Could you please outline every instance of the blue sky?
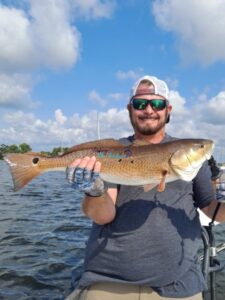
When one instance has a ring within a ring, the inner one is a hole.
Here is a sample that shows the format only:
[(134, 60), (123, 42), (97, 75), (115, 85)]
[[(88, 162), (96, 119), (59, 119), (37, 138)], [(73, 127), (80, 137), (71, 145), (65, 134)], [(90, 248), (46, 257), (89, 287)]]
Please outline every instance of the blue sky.
[(153, 1), (145, 0), (101, 0), (5, 0), (0, 2), (0, 138), (1, 144), (17, 144), (25, 142), (31, 145), (34, 151), (47, 150), (60, 145), (67, 146), (97, 138), (97, 112), (100, 120), (100, 132), (102, 138), (109, 137), (119, 138), (132, 132), (129, 122), (126, 107), (131, 86), (141, 76), (147, 74), (159, 77), (167, 82), (171, 91), (170, 100), (173, 106), (172, 122), (168, 125), (168, 133), (181, 137), (196, 137), (211, 138), (216, 142), (217, 159), (225, 158), (224, 116), (225, 112), (225, 33), (225, 5), (224, 1), (194, 0), (157, 0)]

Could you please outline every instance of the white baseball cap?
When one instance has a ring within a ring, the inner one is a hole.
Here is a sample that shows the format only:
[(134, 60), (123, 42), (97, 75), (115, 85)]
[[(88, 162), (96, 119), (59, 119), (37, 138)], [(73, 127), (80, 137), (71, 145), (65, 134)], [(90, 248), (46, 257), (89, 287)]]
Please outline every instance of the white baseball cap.
[[(130, 97), (131, 100), (134, 96), (148, 94), (152, 94), (159, 95), (163, 97), (168, 100), (169, 98), (169, 90), (167, 85), (166, 82), (161, 80), (156, 77), (147, 75), (141, 77), (133, 86), (131, 90)], [(142, 92), (140, 93), (138, 93), (138, 87), (141, 81), (144, 81), (142, 80), (147, 80), (152, 83), (152, 84), (154, 87), (154, 89), (150, 89), (142, 90)]]

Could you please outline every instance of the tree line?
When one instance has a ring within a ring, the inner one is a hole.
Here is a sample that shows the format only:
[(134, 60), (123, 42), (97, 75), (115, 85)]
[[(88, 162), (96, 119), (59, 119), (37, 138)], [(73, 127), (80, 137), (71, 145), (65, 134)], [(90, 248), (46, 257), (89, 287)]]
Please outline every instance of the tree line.
[[(14, 144), (10, 145), (1, 144), (0, 149), (0, 159), (3, 159), (4, 155), (8, 154), (9, 153), (23, 153), (32, 152), (32, 149), (29, 144), (25, 143), (23, 143), (19, 145)], [(41, 151), (40, 154), (45, 156), (52, 157), (57, 156), (65, 152), (69, 148), (65, 147), (55, 147), (57, 148), (53, 148), (52, 151)]]

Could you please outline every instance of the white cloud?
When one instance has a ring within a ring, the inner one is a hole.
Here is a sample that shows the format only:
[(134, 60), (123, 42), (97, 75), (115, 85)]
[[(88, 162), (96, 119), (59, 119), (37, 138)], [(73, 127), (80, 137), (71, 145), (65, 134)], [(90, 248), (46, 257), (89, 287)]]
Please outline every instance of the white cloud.
[(75, 17), (76, 16), (83, 17), (89, 20), (89, 19), (110, 18), (111, 18), (116, 6), (116, 1), (112, 0), (72, 0), (72, 4), (74, 8)]
[(112, 108), (108, 110), (108, 111), (100, 113), (99, 117), (100, 129), (100, 133), (101, 137), (109, 138), (110, 137), (118, 138), (130, 135), (132, 132), (132, 128), (130, 124), (128, 113), (127, 109), (125, 109), (119, 110), (115, 108)]
[(170, 93), (169, 101), (173, 108), (172, 113), (172, 114), (177, 116), (183, 118), (188, 112), (187, 108), (185, 106), (186, 102), (185, 98), (182, 97), (179, 93), (179, 92), (171, 90)]
[(91, 102), (96, 103), (102, 107), (105, 107), (107, 103), (107, 101), (100, 96), (99, 93), (98, 93), (94, 90), (93, 90), (89, 93), (88, 98)]
[(31, 40), (29, 37), (29, 21), (25, 14), (22, 10), (0, 6), (0, 46), (1, 50), (0, 55), (0, 63), (1, 69), (12, 69), (16, 68), (16, 72), (19, 69), (25, 69), (30, 68), (33, 64), (32, 59), (27, 59), (32, 57), (34, 53)]
[[(130, 135), (133, 131), (130, 124), (127, 109), (120, 109), (112, 108), (104, 112), (90, 111), (90, 113), (83, 115), (75, 114), (71, 117), (64, 116), (60, 108), (55, 113), (55, 119), (42, 120), (33, 114), (27, 113), (21, 111), (6, 114), (3, 119), (6, 124), (0, 128), (0, 137), (1, 143), (8, 144), (19, 144), (25, 142), (31, 145), (34, 151), (45, 150), (50, 150), (54, 147), (62, 145), (65, 146), (70, 146), (84, 142), (97, 139), (98, 135), (97, 113), (99, 117), (100, 133), (100, 138), (118, 138)], [(224, 123), (216, 123), (215, 120), (221, 116), (221, 112), (225, 109), (217, 110), (217, 105), (224, 105), (223, 96), (224, 98), (224, 92), (219, 93), (217, 96), (209, 100), (200, 97), (196, 102), (194, 106), (187, 108), (186, 100), (176, 91), (172, 91), (171, 100), (173, 107), (171, 122), (167, 125), (167, 132), (173, 136), (184, 138), (208, 138), (213, 139), (216, 145), (216, 149), (221, 149), (225, 144), (224, 127)], [(218, 153), (216, 157), (218, 160)]]
[(115, 102), (119, 103), (118, 102), (120, 101), (126, 104), (128, 101), (128, 94), (122, 93), (110, 93), (103, 97), (95, 90), (93, 90), (89, 92), (88, 97), (89, 101), (98, 105), (99, 107), (104, 108), (111, 106), (114, 106)]
[[(90, 19), (111, 18), (115, 8), (115, 1), (111, 0), (107, 1), (93, 0), (38, 0), (28, 0), (20, 1), (16, 0), (9, 2), (5, 1), (6, 4), (0, 4), (0, 66), (1, 72), (0, 76), (0, 107), (11, 108), (33, 108), (35, 103), (31, 99), (32, 85), (25, 80), (24, 72), (30, 76), (26, 76), (31, 78), (34, 71), (46, 68), (57, 69), (71, 68), (78, 60), (80, 56), (80, 45), (81, 35), (72, 23), (77, 15), (82, 18)], [(94, 100), (99, 102), (104, 107), (105, 101), (96, 94)]]
[(203, 100), (202, 103), (201, 107), (199, 107), (199, 113), (201, 113), (201, 119), (205, 122), (215, 125), (220, 125), (224, 126), (225, 122), (225, 113), (224, 115), (225, 109), (225, 91), (221, 91), (218, 95), (214, 97), (207, 102)]
[(78, 30), (72, 23), (78, 15), (82, 18), (88, 19), (111, 18), (116, 6), (116, 1), (110, 0), (31, 0), (27, 0), (21, 5), (18, 0), (8, 6), (0, 5), (0, 64), (1, 70), (13, 72), (28, 71), (32, 71), (37, 68), (46, 67), (55, 69), (62, 68), (70, 68), (76, 63), (80, 56), (80, 44), (81, 36)]
[(205, 65), (211, 64), (217, 61), (225, 61), (225, 53), (223, 49), (225, 48), (225, 37), (224, 32), (225, 24), (225, 20), (224, 16), (225, 12), (225, 2), (220, 0), (216, 1), (200, 0), (198, 1), (194, 0), (190, 0), (187, 2), (179, 0), (155, 0), (152, 6), (152, 10), (158, 26), (167, 31), (175, 34), (178, 40), (178, 46), (183, 62), (192, 61), (196, 60)]
[[(7, 113), (4, 117), (5, 126), (0, 129), (0, 142), (8, 145), (13, 144), (29, 143), (34, 151), (47, 150), (51, 150), (53, 147), (61, 145), (66, 146), (70, 146), (83, 142), (97, 139), (98, 135), (97, 128), (97, 111), (92, 111), (88, 114), (82, 116), (75, 114), (69, 118), (64, 116), (68, 120), (63, 124), (61, 124), (57, 121), (50, 119), (46, 121), (36, 118), (34, 114), (19, 111), (12, 113)], [(124, 110), (111, 109), (107, 111), (99, 113), (100, 134), (101, 138), (108, 138), (112, 137), (117, 138), (128, 135), (132, 132), (129, 122), (128, 113), (126, 109)], [(63, 112), (59, 109), (57, 111), (60, 116)]]
[(38, 53), (42, 53), (42, 57), (37, 58), (45, 65), (55, 68), (63, 66), (64, 67), (70, 67), (76, 62), (79, 56), (79, 47), (80, 35), (76, 28), (69, 23), (69, 8), (66, 1), (60, 0), (51, 1), (41, 0), (37, 1), (31, 0), (31, 16), (35, 19), (31, 24), (31, 28), (33, 35), (33, 45)]
[(123, 80), (130, 79), (135, 80), (142, 76), (143, 76), (143, 69), (139, 69), (137, 70), (121, 71), (122, 70), (117, 71), (116, 76), (118, 80)]
[(0, 74), (0, 108), (11, 108), (15, 109), (22, 108), (32, 108), (34, 107), (38, 104), (31, 100), (31, 93), (32, 83), (30, 77), (28, 76), (23, 75), (19, 74), (15, 74), (10, 76), (5, 74)]
[(128, 98), (126, 97), (128, 96), (123, 93), (111, 93), (113, 94), (109, 94), (108, 97), (113, 100), (119, 101), (120, 100)]
[(76, 29), (69, 24), (69, 11), (67, 2), (60, 0), (56, 0), (52, 1), (48, 0), (29, 0), (30, 6), (29, 14), (20, 9), (5, 7), (0, 5), (0, 46), (1, 50), (0, 55), (0, 65), (2, 69), (16, 72), (21, 71), (31, 70), (45, 66), (53, 68), (70, 67), (76, 62), (79, 56), (79, 47), (80, 35)]
[(61, 125), (65, 124), (65, 123), (67, 120), (67, 118), (63, 113), (61, 109), (57, 109), (55, 112), (55, 118), (57, 122)]
[[(186, 99), (182, 98), (177, 91), (172, 91), (171, 97), (170, 97), (173, 108), (171, 121), (168, 126), (168, 132), (173, 136), (185, 138), (207, 138), (211, 139), (215, 142), (216, 148), (214, 155), (221, 160), (221, 155), (219, 158), (218, 149), (225, 146), (224, 125), (224, 118), (223, 114), (225, 107), (225, 92), (221, 92), (215, 97), (211, 99), (207, 99), (207, 95), (200, 95), (196, 100), (195, 104), (188, 108), (186, 105)], [(225, 155), (223, 159), (225, 162)]]

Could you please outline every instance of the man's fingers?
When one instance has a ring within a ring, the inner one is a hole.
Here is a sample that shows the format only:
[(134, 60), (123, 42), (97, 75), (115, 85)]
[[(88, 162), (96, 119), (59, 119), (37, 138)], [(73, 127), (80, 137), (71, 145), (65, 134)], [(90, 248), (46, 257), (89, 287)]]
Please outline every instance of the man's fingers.
[(77, 167), (90, 170), (95, 170), (93, 171), (99, 172), (100, 170), (100, 166), (101, 166), (100, 162), (96, 162), (96, 157), (94, 156), (90, 157), (85, 157), (82, 159), (77, 159), (72, 162), (69, 166), (69, 167), (73, 167), (75, 168)]
[(97, 173), (99, 173), (101, 168), (101, 163), (98, 161), (96, 161), (94, 168), (94, 172)]
[(76, 159), (68, 166), (72, 168), (72, 167), (75, 168), (80, 164), (81, 160), (82, 159)]
[(79, 185), (81, 186), (83, 185), (84, 177), (84, 173), (85, 169), (83, 168), (77, 167), (74, 173), (74, 181), (79, 187)]
[(81, 159), (77, 159), (72, 162), (68, 168), (67, 166), (66, 175), (67, 173), (67, 178), (70, 183), (74, 183), (78, 186), (83, 186), (83, 188), (87, 187), (88, 183), (89, 185), (93, 184), (93, 181), (95, 181), (99, 175), (101, 164), (100, 162), (96, 161), (96, 157), (95, 156), (89, 157), (88, 156)]
[(86, 169), (82, 169), (84, 170), (83, 173), (84, 173), (83, 176), (84, 181), (90, 183), (91, 178), (92, 174), (92, 170), (87, 169), (89, 168), (84, 168)]
[(86, 163), (86, 167), (85, 168), (89, 170), (93, 170), (96, 162), (96, 157), (93, 156), (90, 158), (89, 159)]
[(76, 167), (72, 167), (70, 166), (66, 168), (66, 176), (67, 180), (71, 183), (73, 183), (74, 179), (74, 175)]
[(74, 181), (75, 171), (77, 167), (78, 167), (81, 162), (81, 159), (77, 159), (73, 161), (66, 169), (66, 174), (67, 180), (71, 183), (75, 182)]
[[(89, 170), (93, 169), (91, 167), (93, 163), (92, 162), (92, 158), (91, 158), (87, 156), (83, 158), (78, 161), (79, 162), (76, 166), (76, 167), (84, 169), (88, 168)], [(76, 162), (75, 160), (74, 163)]]

